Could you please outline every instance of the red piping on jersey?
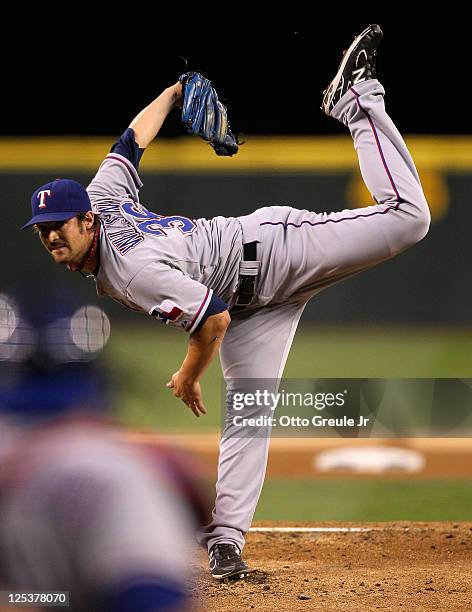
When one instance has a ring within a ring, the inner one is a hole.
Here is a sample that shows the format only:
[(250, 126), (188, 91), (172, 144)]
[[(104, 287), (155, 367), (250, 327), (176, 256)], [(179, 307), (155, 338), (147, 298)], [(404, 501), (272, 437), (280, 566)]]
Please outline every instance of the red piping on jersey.
[(135, 184), (138, 189), (140, 188), (140, 185), (136, 177), (137, 172), (134, 166), (129, 167), (128, 163), (125, 162), (125, 160), (112, 154), (108, 154), (110, 155), (107, 155), (106, 159), (113, 159), (122, 163), (127, 169), (131, 175)]
[(196, 314), (191, 323), (187, 328), (187, 330), (190, 330), (193, 326), (201, 311), (208, 297), (210, 290), (208, 287), (207, 290), (205, 297), (200, 306)]

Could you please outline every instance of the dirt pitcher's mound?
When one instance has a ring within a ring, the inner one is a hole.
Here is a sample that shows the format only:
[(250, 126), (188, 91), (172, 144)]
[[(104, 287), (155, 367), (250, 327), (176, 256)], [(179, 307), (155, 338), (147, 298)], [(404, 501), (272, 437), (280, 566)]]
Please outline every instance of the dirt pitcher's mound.
[[(298, 532), (248, 533), (244, 556), (249, 565), (257, 570), (245, 580), (217, 582), (209, 577), (206, 558), (201, 557), (203, 571), (200, 582), (201, 609), (210, 612), (236, 612), (247, 610), (274, 612), (306, 610), (343, 611), (348, 612), (383, 611), (428, 612), (433, 611), (456, 612), (472, 610), (472, 523), (380, 523), (363, 525), (371, 531), (296, 533)], [(360, 525), (318, 524), (315, 527), (360, 527)]]

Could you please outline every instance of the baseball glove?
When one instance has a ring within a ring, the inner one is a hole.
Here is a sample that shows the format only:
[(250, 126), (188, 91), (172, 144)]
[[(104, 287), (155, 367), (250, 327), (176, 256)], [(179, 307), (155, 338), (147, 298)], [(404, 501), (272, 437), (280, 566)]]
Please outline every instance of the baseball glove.
[(198, 135), (210, 143), (218, 156), (232, 156), (238, 152), (238, 143), (229, 126), (226, 107), (219, 101), (218, 96), (210, 81), (197, 72), (186, 72), (179, 79), (183, 88), (182, 121), (189, 133)]

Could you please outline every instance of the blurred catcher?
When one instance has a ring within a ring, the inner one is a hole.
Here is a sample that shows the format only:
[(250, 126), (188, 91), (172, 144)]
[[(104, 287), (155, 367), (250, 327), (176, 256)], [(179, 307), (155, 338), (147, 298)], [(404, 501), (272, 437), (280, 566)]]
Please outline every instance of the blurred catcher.
[[(253, 432), (243, 431), (231, 418), (231, 397), (264, 379), (264, 392), (276, 393), (299, 320), (308, 300), (327, 288), (400, 253), (420, 241), (428, 231), (430, 215), (414, 163), (403, 140), (384, 108), (384, 89), (375, 76), (375, 59), (382, 32), (375, 24), (356, 37), (344, 55), (336, 75), (323, 96), (323, 111), (348, 126), (358, 155), (362, 176), (375, 202), (373, 206), (327, 214), (285, 206), (265, 206), (246, 216), (191, 219), (180, 215), (151, 212), (139, 202), (140, 179), (137, 172), (142, 152), (157, 134), (173, 107), (182, 105), (185, 117), (196, 82), (186, 76), (186, 97), (182, 98), (182, 82), (169, 87), (136, 117), (107, 156), (87, 189), (72, 181), (56, 181), (40, 187), (32, 196), (33, 216), (24, 227), (35, 224), (43, 244), (56, 262), (93, 276), (99, 294), (109, 296), (135, 311), (148, 314), (165, 324), (189, 333), (188, 354), (167, 385), (198, 417), (206, 412), (199, 381), (209, 363), (219, 351), (227, 392), (227, 415), (221, 440), (216, 499), (212, 522), (199, 530), (198, 539), (208, 550), (212, 575), (217, 579), (249, 572), (241, 554), (264, 481), (270, 433), (268, 424)], [(208, 138), (205, 126), (213, 125), (214, 97), (198, 113), (197, 132)], [(244, 407), (244, 417), (271, 416), (271, 407)], [(214, 126), (210, 133), (220, 133)]]
[[(189, 610), (192, 576), (188, 571), (188, 559), (192, 554), (196, 516), (201, 521), (200, 506), (194, 505), (182, 483), (191, 483), (189, 475), (179, 475), (182, 466), (172, 455), (159, 449), (151, 455), (125, 442), (118, 429), (111, 424), (92, 419), (70, 417), (18, 434), (16, 443), (5, 456), (0, 471), (0, 584), (2, 589), (28, 590), (70, 591), (70, 609), (77, 611), (145, 612), (150, 610), (181, 611)], [(192, 482), (196, 493), (198, 484)]]
[[(32, 325), (18, 304), (4, 296), (0, 300), (0, 308), (7, 316), (0, 316), (0, 424), (7, 423), (9, 436), (0, 435), (0, 588), (18, 591), (70, 591), (70, 610), (87, 612), (92, 611), (142, 612), (156, 610), (183, 612), (190, 609), (192, 577), (188, 572), (188, 557), (193, 553), (195, 528), (209, 518), (211, 506), (201, 471), (193, 459), (161, 443), (141, 444), (129, 443), (129, 432), (121, 430), (108, 415), (105, 384), (93, 360), (84, 364), (76, 360), (88, 357), (67, 340), (66, 332), (72, 328), (77, 332), (76, 343), (80, 345), (88, 333), (85, 345), (96, 348), (103, 338), (94, 336), (101, 330), (93, 325), (93, 307), (87, 309), (89, 329), (76, 316), (55, 318), (47, 323)], [(50, 338), (51, 352), (46, 359), (47, 343), (35, 343), (34, 338)], [(61, 302), (48, 295), (54, 304)], [(49, 308), (43, 315), (50, 319)]]

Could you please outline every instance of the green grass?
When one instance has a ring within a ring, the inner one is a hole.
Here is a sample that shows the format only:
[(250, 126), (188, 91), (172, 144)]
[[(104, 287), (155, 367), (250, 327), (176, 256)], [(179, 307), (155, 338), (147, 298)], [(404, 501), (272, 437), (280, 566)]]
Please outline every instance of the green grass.
[[(285, 371), (286, 378), (373, 377), (401, 378), (406, 377), (428, 378), (439, 377), (472, 377), (472, 329), (440, 329), (354, 326), (318, 327), (306, 324), (299, 327)], [(198, 419), (180, 402), (174, 399), (171, 392), (165, 386), (173, 372), (177, 370), (186, 352), (187, 336), (174, 330), (160, 328), (150, 322), (124, 328), (114, 327), (104, 356), (105, 362), (112, 373), (119, 412), (125, 422), (132, 425), (164, 429), (184, 428), (199, 431), (219, 427), (222, 402), (222, 381), (217, 360), (211, 365), (202, 382), (204, 398), (208, 411), (206, 416)]]
[(254, 520), (295, 521), (354, 521), (358, 522), (406, 520), (411, 521), (472, 521), (472, 480), (455, 480), (447, 479), (399, 481), (365, 480), (350, 481), (337, 479), (333, 481), (317, 480), (273, 480), (266, 481)]
[(150, 322), (149, 326), (141, 326), (126, 328), (114, 328), (104, 356), (106, 366), (111, 373), (118, 411), (125, 424), (159, 429), (182, 428), (198, 431), (219, 428), (219, 418), (222, 393), (222, 378), (220, 373), (218, 359), (211, 364), (205, 376), (204, 398), (208, 411), (208, 415), (197, 419), (193, 414), (181, 401), (174, 398), (171, 390), (166, 388), (166, 384), (178, 369), (186, 353), (187, 336), (174, 330), (158, 329)]
[[(418, 377), (472, 377), (472, 329), (448, 330), (444, 329), (349, 326), (324, 327), (320, 328), (307, 324), (299, 328), (285, 371), (286, 378), (373, 377)], [(200, 431), (219, 427), (222, 402), (222, 380), (217, 359), (210, 367), (201, 382), (208, 414), (198, 419), (180, 402), (174, 399), (170, 390), (164, 385), (178, 368), (186, 352), (187, 336), (174, 330), (162, 329), (150, 322), (141, 324), (124, 327), (115, 326), (104, 355), (104, 363), (112, 373), (117, 407), (122, 418), (126, 424), (162, 429), (186, 429)]]
[(325, 328), (305, 326), (300, 328), (295, 340), (292, 352), (287, 363), (286, 376), (301, 377), (387, 377), (394, 378), (411, 377), (415, 378), (452, 377), (472, 377), (472, 362), (470, 358), (472, 343), (472, 329), (462, 329), (452, 330), (428, 328), (397, 328), (393, 326), (387, 328), (366, 326)]
[[(319, 328), (305, 324), (299, 328), (285, 372), (287, 378), (374, 377), (472, 377), (472, 329), (445, 330), (441, 329), (395, 328), (339, 326), (332, 328)], [(312, 480), (271, 480), (266, 482), (256, 514), (256, 520), (303, 521), (365, 521), (410, 520), (423, 521), (446, 520), (472, 520), (472, 481), (458, 480), (333, 480)], [(112, 373), (117, 405), (122, 419), (130, 425), (162, 430), (178, 428), (198, 432), (219, 427), (222, 395), (222, 381), (218, 362), (213, 363), (202, 382), (208, 414), (198, 420), (180, 401), (175, 400), (165, 385), (173, 372), (177, 370), (186, 352), (187, 336), (174, 330), (160, 328), (150, 322), (125, 328), (114, 327), (104, 357), (105, 363)]]

